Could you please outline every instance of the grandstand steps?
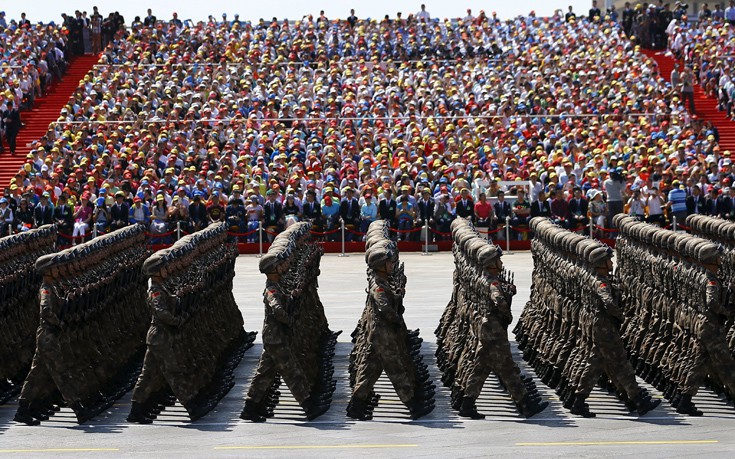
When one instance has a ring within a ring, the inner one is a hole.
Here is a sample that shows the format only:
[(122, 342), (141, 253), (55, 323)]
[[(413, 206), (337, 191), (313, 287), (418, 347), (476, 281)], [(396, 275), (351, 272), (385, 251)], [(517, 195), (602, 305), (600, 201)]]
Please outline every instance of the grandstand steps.
[[(735, 122), (727, 118), (726, 113), (718, 110), (716, 99), (705, 94), (701, 86), (695, 85), (695, 107), (697, 115), (700, 119), (710, 121), (718, 130), (720, 137), (719, 145), (723, 151), (728, 150), (735, 153)], [(670, 81), (670, 76), (675, 64), (675, 59), (661, 51), (643, 50), (643, 53), (656, 61), (661, 75), (666, 81)]]
[(7, 186), (10, 180), (25, 161), (25, 157), (31, 149), (31, 143), (40, 138), (46, 133), (51, 123), (57, 120), (61, 109), (67, 102), (79, 85), (79, 81), (87, 74), (98, 61), (99, 55), (85, 55), (76, 58), (71, 62), (62, 80), (50, 87), (47, 95), (41, 98), (37, 98), (33, 110), (21, 112), (22, 121), (25, 125), (21, 130), (17, 139), (17, 147), (15, 156), (11, 156), (5, 143), (6, 150), (0, 157), (0, 191)]

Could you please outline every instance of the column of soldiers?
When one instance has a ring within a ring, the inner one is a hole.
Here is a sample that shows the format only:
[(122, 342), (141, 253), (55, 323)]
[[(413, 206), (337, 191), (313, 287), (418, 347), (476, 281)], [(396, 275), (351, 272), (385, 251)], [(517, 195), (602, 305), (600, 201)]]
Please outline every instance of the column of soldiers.
[(395, 242), (391, 240), (390, 228), (385, 220), (379, 220), (372, 223), (367, 230), (365, 258), (368, 266), (367, 273), (368, 280), (367, 299), (361, 318), (352, 334), (354, 346), (350, 356), (349, 372), (352, 396), (347, 409), (347, 416), (361, 421), (371, 419), (373, 411), (379, 401), (379, 395), (374, 392), (374, 385), (384, 370), (399, 398), (408, 408), (412, 419), (417, 419), (431, 412), (434, 408), (435, 385), (431, 381), (427, 366), (422, 360), (419, 330), (408, 330), (403, 317), (404, 309), (403, 300), (406, 282), (403, 265), (399, 260), (399, 253)]
[(480, 235), (466, 219), (459, 218), (452, 222), (453, 251), (455, 263), (454, 282), (452, 297), (444, 312), (439, 326), (436, 330), (437, 342), (436, 356), (439, 367), (443, 371), (442, 382), (451, 389), (451, 403), (461, 416), (476, 419), (485, 417), (477, 412), (476, 401), (489, 374), (494, 371), (502, 385), (507, 389), (521, 414), (530, 417), (544, 410), (549, 404), (542, 401), (531, 378), (523, 377), (512, 358), (507, 329), (512, 321), (511, 300), (516, 291), (511, 274), (504, 269), (501, 260), (502, 250)]
[(39, 321), (38, 292), (42, 280), (35, 270), (35, 261), (39, 257), (53, 252), (57, 229), (56, 226), (49, 225), (0, 239), (0, 328), (2, 332), (0, 336), (0, 405), (19, 393), (31, 365), (35, 349), (35, 334)]
[(718, 275), (720, 268), (720, 247), (710, 241), (684, 233), (666, 230), (623, 216), (617, 216), (615, 224), (621, 230), (616, 245), (619, 260), (617, 275), (621, 288), (625, 317), (621, 330), (631, 361), (640, 377), (658, 388), (679, 413), (700, 417), (702, 413), (691, 401), (708, 377), (713, 384), (731, 394), (735, 394), (735, 362), (727, 343), (727, 321), (732, 319), (732, 312)]
[(245, 405), (240, 417), (254, 422), (263, 422), (273, 415), (280, 398), (281, 377), (296, 400), (304, 410), (308, 419), (313, 420), (325, 413), (329, 408), (335, 387), (333, 359), (338, 333), (330, 330), (318, 292), (319, 267), (323, 250), (311, 237), (311, 223), (301, 222), (291, 226), (276, 237), (268, 251), (260, 260), (259, 269), (267, 277), (264, 294), (265, 316), (262, 335), (263, 351), (245, 401)]
[(159, 251), (146, 260), (142, 268), (151, 281), (148, 296), (149, 311), (152, 316), (146, 339), (147, 347), (143, 368), (133, 393), (129, 422), (148, 424), (152, 422), (162, 410), (179, 400), (193, 422), (212, 410), (234, 385), (234, 371), (246, 350), (252, 346), (256, 333), (243, 330), (244, 321), (233, 295), (233, 281), (235, 274), (235, 263), (238, 253), (236, 245), (227, 242), (226, 225), (221, 223), (182, 238), (170, 248)]
[(145, 246), (144, 227), (130, 226), (58, 253), (41, 256), (35, 263), (36, 273), (43, 278), (38, 292), (40, 303), (40, 323), (37, 330), (35, 355), (19, 397), (19, 407), (15, 416), (16, 421), (30, 425), (46, 420), (64, 405), (71, 406), (80, 424), (85, 422), (109, 407), (135, 384), (145, 354), (145, 334), (151, 317), (146, 304), (147, 278), (142, 274), (141, 266), (149, 254)]
[[(720, 266), (718, 276), (726, 293), (728, 303), (726, 307), (732, 311), (732, 304), (735, 300), (735, 257), (735, 222), (698, 214), (693, 214), (687, 218), (687, 224), (691, 229), (692, 233), (721, 245), (722, 249)], [(735, 356), (735, 317), (731, 315), (723, 325), (727, 331), (727, 339), (729, 348)], [(723, 388), (714, 386), (713, 389), (719, 393)], [(731, 399), (735, 394), (730, 394)]]
[(576, 415), (595, 417), (585, 400), (598, 382), (621, 399), (630, 410), (642, 415), (658, 406), (661, 400), (653, 400), (647, 392), (637, 384), (633, 368), (627, 359), (619, 328), (623, 317), (619, 302), (619, 294), (611, 279), (612, 251), (602, 243), (563, 229), (544, 218), (533, 218), (530, 226), (536, 235), (531, 246), (534, 265), (530, 298), (514, 331), (519, 347), (524, 354), (523, 358), (533, 366), (543, 382), (556, 390), (564, 406)]

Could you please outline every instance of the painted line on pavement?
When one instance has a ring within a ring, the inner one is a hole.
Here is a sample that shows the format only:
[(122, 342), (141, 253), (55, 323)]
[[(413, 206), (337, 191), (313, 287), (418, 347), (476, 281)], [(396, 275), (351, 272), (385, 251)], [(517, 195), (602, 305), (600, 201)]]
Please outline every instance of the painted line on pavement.
[(347, 444), (345, 445), (298, 445), (264, 446), (218, 446), (213, 448), (216, 450), (288, 450), (311, 449), (379, 449), (402, 448), (409, 448), (418, 447), (418, 444)]
[(714, 444), (720, 442), (717, 440), (663, 440), (659, 441), (601, 441), (579, 442), (522, 442), (514, 444), (517, 446), (602, 446), (635, 445), (691, 445)]
[(45, 449), (0, 449), (0, 453), (41, 453), (48, 452), (52, 453), (75, 452), (115, 452), (119, 451), (119, 448), (49, 448)]

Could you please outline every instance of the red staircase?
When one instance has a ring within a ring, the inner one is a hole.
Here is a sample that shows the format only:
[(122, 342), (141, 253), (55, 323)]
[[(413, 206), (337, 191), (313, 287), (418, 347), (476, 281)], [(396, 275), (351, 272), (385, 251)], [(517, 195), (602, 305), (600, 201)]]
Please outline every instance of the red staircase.
[[(717, 99), (707, 96), (699, 85), (695, 85), (695, 109), (699, 118), (705, 120), (710, 121), (718, 130), (720, 137), (719, 145), (722, 150), (728, 150), (735, 154), (735, 123), (726, 117), (726, 113), (717, 109)], [(670, 77), (674, 67), (675, 59), (661, 51), (643, 50), (643, 53), (656, 61), (661, 75), (666, 81), (670, 81)]]
[(66, 104), (73, 93), (79, 87), (79, 82), (98, 61), (99, 55), (87, 55), (74, 58), (61, 81), (53, 85), (45, 97), (36, 99), (34, 108), (30, 111), (21, 112), (21, 118), (25, 125), (21, 130), (17, 138), (17, 146), (15, 155), (11, 156), (5, 143), (5, 152), (0, 155), (0, 192), (6, 187), (25, 161), (27, 153), (31, 150), (30, 143), (39, 139), (47, 132), (50, 123), (57, 120), (62, 107)]

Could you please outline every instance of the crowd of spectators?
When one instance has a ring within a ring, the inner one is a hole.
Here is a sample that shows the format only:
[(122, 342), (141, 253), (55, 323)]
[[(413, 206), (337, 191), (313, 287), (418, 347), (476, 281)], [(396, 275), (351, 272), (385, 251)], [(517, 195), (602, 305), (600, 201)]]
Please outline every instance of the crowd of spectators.
[(730, 152), (719, 150), (717, 129), (687, 112), (678, 90), (661, 78), (654, 62), (639, 51), (639, 38), (629, 37), (615, 15), (557, 13), (549, 19), (530, 15), (507, 20), (481, 12), (453, 20), (437, 20), (424, 9), (403, 18), (360, 19), (352, 12), (346, 20), (331, 20), (322, 15), (297, 20), (242, 21), (238, 18), (193, 23), (174, 16), (169, 20), (134, 20), (130, 30), (116, 36), (105, 49), (99, 65), (86, 76), (55, 124), (37, 144), (5, 193), (16, 229), (59, 220), (65, 234), (88, 235), (93, 227), (101, 232), (134, 222), (147, 223), (152, 234), (168, 238), (176, 227), (189, 232), (223, 219), (245, 240), (256, 241), (255, 229), (262, 224), (270, 236), (294, 221), (309, 219), (326, 238), (336, 238), (342, 221), (351, 241), (375, 218), (388, 219), (400, 238), (418, 238), (424, 225), (432, 229), (426, 237), (442, 239), (454, 218), (468, 218), (492, 232), (510, 221), (512, 237), (524, 237), (528, 218), (543, 214), (572, 229), (587, 230), (590, 219), (601, 236), (615, 213), (626, 212), (664, 226), (693, 212), (735, 217)]
[(14, 151), (12, 134), (20, 128), (19, 123), (11, 122), (9, 114), (12, 109), (19, 110), (30, 109), (33, 105), (35, 98), (43, 95), (54, 78), (60, 79), (66, 67), (65, 54), (67, 39), (62, 28), (54, 24), (33, 23), (22, 14), (20, 20), (6, 20), (4, 11), (0, 11), (0, 153), (4, 151), (3, 136), (10, 144), (10, 150)]
[(672, 76), (672, 80), (681, 81), (680, 73), (686, 71), (691, 72), (694, 81), (702, 86), (705, 94), (718, 100), (718, 108), (727, 113), (729, 119), (735, 117), (735, 85), (732, 80), (732, 75), (735, 59), (735, 1), (730, 1), (727, 7), (723, 9), (718, 4), (716, 10), (711, 10), (705, 5), (696, 20), (672, 21), (667, 31), (669, 39), (669, 53), (680, 62)]

